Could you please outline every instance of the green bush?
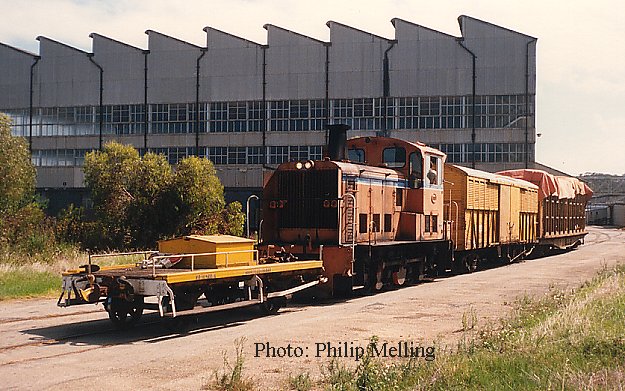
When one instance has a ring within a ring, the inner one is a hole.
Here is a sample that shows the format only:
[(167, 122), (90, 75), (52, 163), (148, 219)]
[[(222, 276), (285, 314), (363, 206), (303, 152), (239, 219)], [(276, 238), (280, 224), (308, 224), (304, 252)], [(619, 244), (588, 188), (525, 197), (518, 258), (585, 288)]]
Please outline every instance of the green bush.
[(90, 244), (90, 248), (115, 248), (120, 249), (153, 247), (158, 239), (191, 234), (205, 234), (226, 233), (242, 235), (244, 218), (240, 203), (225, 205), (223, 189), (213, 165), (209, 160), (192, 156), (182, 160), (174, 167), (170, 166), (163, 155), (148, 153), (141, 157), (133, 147), (112, 142), (105, 145), (102, 151), (91, 152), (85, 156), (85, 182), (91, 192), (96, 214), (95, 224), (79, 231), (90, 236), (83, 242), (91, 242), (92, 238), (99, 238), (99, 242)]

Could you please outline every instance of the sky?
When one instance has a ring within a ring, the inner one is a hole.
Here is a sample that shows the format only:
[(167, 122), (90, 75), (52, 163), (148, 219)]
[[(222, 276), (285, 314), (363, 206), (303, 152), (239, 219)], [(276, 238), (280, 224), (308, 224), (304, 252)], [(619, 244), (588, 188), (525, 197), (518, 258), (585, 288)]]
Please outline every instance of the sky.
[(625, 175), (625, 22), (625, 0), (471, 0), (374, 0), (347, 1), (333, 0), (299, 1), (293, 0), (48, 0), (0, 0), (3, 21), (0, 25), (0, 42), (36, 53), (38, 48), (37, 36), (42, 35), (91, 52), (90, 33), (95, 32), (143, 48), (147, 48), (147, 36), (143, 31), (152, 29), (204, 47), (206, 36), (202, 29), (210, 26), (259, 43), (266, 43), (266, 32), (262, 25), (269, 23), (329, 42), (329, 29), (325, 23), (331, 20), (392, 39), (395, 33), (390, 19), (397, 17), (452, 35), (460, 36), (457, 16), (468, 15), (538, 38), (537, 61), (536, 132), (541, 135), (537, 140), (536, 161), (573, 175), (589, 172)]

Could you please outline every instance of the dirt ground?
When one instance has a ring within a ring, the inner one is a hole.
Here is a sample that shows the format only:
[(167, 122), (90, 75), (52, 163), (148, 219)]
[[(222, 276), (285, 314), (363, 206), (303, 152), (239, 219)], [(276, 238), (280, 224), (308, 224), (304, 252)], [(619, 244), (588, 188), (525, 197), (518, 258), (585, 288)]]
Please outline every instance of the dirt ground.
[(193, 318), (188, 333), (169, 332), (154, 314), (147, 314), (136, 328), (122, 332), (113, 330), (101, 305), (65, 308), (57, 308), (53, 299), (0, 302), (0, 376), (2, 389), (75, 389), (93, 387), (115, 390), (138, 389), (189, 390), (198, 389), (214, 378), (214, 372), (223, 368), (224, 353), (232, 359), (236, 341), (244, 337), (245, 374), (251, 376), (261, 389), (285, 389), (288, 375), (309, 372), (314, 378), (319, 376), (320, 366), (329, 362), (329, 355), (348, 355), (342, 359), (348, 365), (355, 363), (355, 356), (374, 334), (390, 348), (404, 342), (412, 346), (456, 346), (464, 322), (477, 320), (478, 326), (493, 322), (508, 314), (515, 300), (525, 295), (544, 295), (554, 288), (572, 288), (591, 278), (603, 267), (625, 262), (625, 230), (591, 227), (585, 244), (576, 250), (567, 253), (491, 269), (472, 274), (450, 277), (393, 291), (336, 302), (291, 305), (273, 316), (263, 316), (255, 309), (240, 309)]

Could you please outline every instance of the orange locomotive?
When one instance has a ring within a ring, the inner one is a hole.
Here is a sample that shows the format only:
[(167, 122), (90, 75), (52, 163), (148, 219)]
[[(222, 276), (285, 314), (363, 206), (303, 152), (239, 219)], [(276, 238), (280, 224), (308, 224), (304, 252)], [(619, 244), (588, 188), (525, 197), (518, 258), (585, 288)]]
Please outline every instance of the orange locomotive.
[(401, 286), (408, 281), (417, 281), (427, 274), (432, 275), (450, 270), (473, 271), (480, 260), (495, 258), (514, 260), (528, 255), (539, 242), (538, 227), (538, 186), (523, 180), (445, 164), (445, 154), (424, 144), (383, 137), (363, 137), (346, 140), (347, 125), (331, 125), (328, 156), (324, 160), (282, 163), (266, 181), (261, 202), (262, 218), (259, 249), (263, 256), (285, 259), (323, 259), (328, 293), (335, 295), (349, 292), (357, 286), (378, 290), (387, 285)]

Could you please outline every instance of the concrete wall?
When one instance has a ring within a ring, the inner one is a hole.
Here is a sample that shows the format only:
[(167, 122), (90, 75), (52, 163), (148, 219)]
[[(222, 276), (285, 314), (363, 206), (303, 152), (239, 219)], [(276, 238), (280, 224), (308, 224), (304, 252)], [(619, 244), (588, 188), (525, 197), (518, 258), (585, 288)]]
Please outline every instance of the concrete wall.
[(207, 35), (207, 52), (201, 63), (201, 101), (232, 101), (261, 100), (263, 84), (263, 46), (233, 35), (208, 27), (204, 29)]
[(323, 42), (271, 25), (265, 25), (268, 36), (268, 46), (266, 56), (267, 64), (266, 77), (268, 89), (267, 94), (267, 99), (321, 99), (325, 97), (326, 74), (325, 70), (326, 56), (326, 47)]
[(197, 59), (201, 54), (200, 47), (149, 29), (146, 33), (149, 41), (148, 47), (150, 52), (148, 62), (148, 97), (149, 103), (190, 103), (195, 102), (196, 80), (196, 69)]
[[(486, 22), (466, 16), (462, 16), (458, 18), (464, 44), (477, 56), (477, 94), (525, 94), (526, 76), (526, 63), (529, 63), (529, 94), (535, 94), (536, 88), (536, 43), (535, 38)], [(529, 53), (529, 59), (525, 56)]]
[(612, 206), (612, 213), (613, 225), (620, 227), (625, 227), (625, 204), (616, 204)]
[[(460, 43), (476, 54), (477, 95), (521, 95), (526, 93), (526, 64), (529, 64), (529, 95), (535, 94), (536, 72), (536, 47), (534, 38), (471, 17), (460, 16), (459, 23), (462, 36), (456, 37), (400, 19), (392, 19), (396, 34), (393, 38), (382, 37), (336, 22), (327, 22), (331, 41), (327, 43), (272, 25), (267, 25), (267, 46), (210, 27), (206, 27), (206, 49), (148, 29), (148, 103), (195, 103), (197, 62), (200, 57), (199, 102), (258, 101), (263, 100), (263, 81), (266, 100), (325, 99), (327, 75), (329, 98), (378, 98), (384, 95), (384, 54), (388, 53), (390, 97), (444, 96), (470, 96), (472, 91), (472, 56)], [(35, 107), (97, 106), (99, 102), (99, 71), (85, 52), (44, 37), (39, 37), (41, 60), (35, 69)], [(144, 103), (145, 50), (93, 33), (93, 59), (104, 68), (104, 105)], [(36, 55), (0, 44), (0, 109), (28, 109), (30, 67)], [(471, 143), (471, 128), (460, 129), (390, 130), (391, 136), (426, 143)], [(217, 171), (227, 187), (258, 187), (263, 184), (259, 166), (220, 166)], [(200, 133), (200, 146), (260, 146), (263, 142), (262, 132), (236, 133)], [(273, 131), (266, 134), (265, 146), (301, 145), (321, 145), (325, 143), (325, 131), (281, 132)], [(34, 149), (85, 149), (97, 146), (97, 136), (49, 136), (34, 138)], [(82, 186), (82, 178), (74, 173), (80, 168), (62, 167), (41, 167), (39, 171), (39, 187)], [(524, 130), (517, 128), (476, 128), (477, 142), (525, 143)], [(195, 133), (176, 134), (148, 134), (148, 147), (195, 147)], [(143, 136), (138, 135), (105, 135), (105, 140), (116, 139), (142, 148)], [(374, 135), (375, 131), (350, 131), (350, 136)], [(533, 143), (535, 130), (531, 124), (528, 140)], [(492, 169), (511, 168), (500, 166)]]
[(381, 97), (383, 93), (383, 53), (390, 45), (389, 39), (377, 36), (330, 20), (327, 24), (330, 29), (330, 41), (331, 41), (329, 70), (330, 98), (373, 97)]
[(41, 59), (37, 67), (38, 82), (35, 86), (35, 96), (34, 103), (36, 107), (60, 107), (99, 105), (99, 83), (100, 71), (89, 59), (86, 52), (45, 37), (38, 37), (40, 44), (40, 53)]
[(0, 69), (3, 69), (0, 73), (0, 104), (0, 108), (7, 109), (21, 109), (29, 107), (30, 69), (35, 60), (36, 55), (4, 44), (0, 44)]
[(468, 52), (462, 48), (455, 37), (421, 26), (399, 19), (393, 19), (397, 44), (389, 51), (391, 96), (429, 96), (470, 95), (472, 91), (472, 58)]
[(105, 105), (110, 104), (140, 104), (144, 103), (144, 79), (145, 57), (143, 50), (95, 33), (89, 35), (92, 39), (94, 58), (104, 69), (104, 81), (103, 102)]

